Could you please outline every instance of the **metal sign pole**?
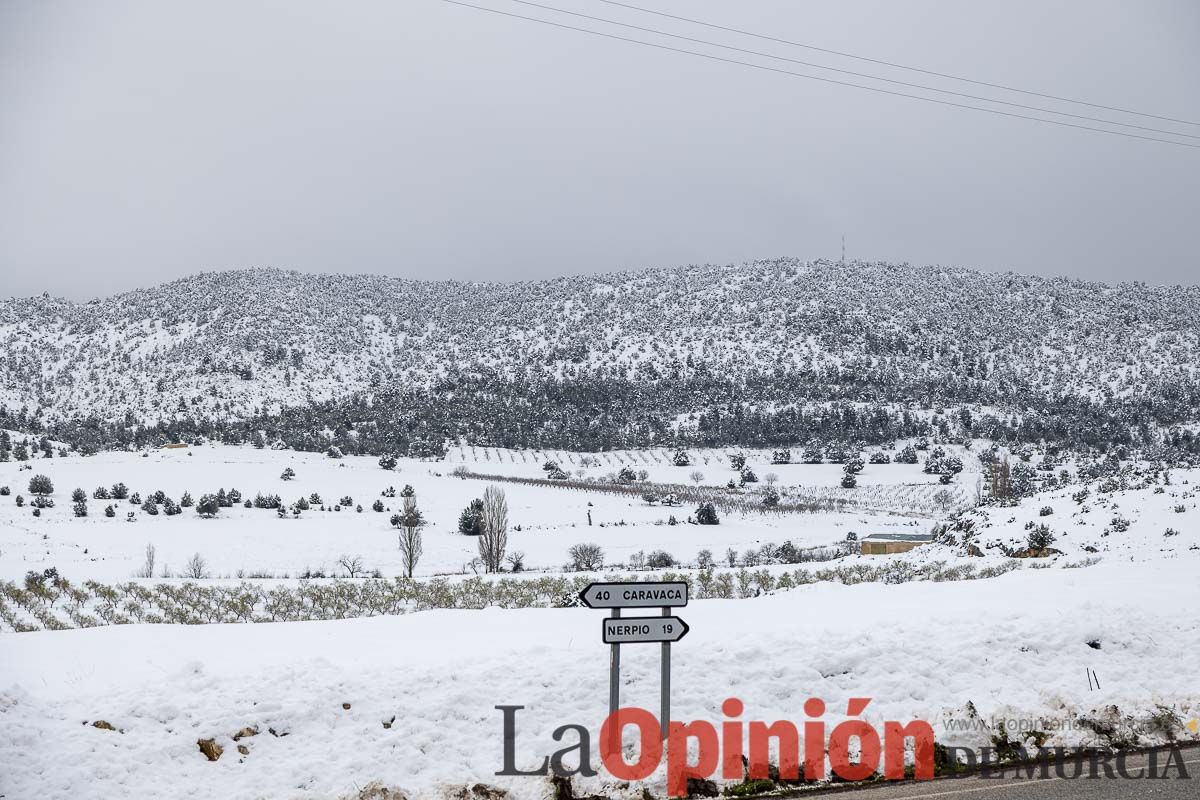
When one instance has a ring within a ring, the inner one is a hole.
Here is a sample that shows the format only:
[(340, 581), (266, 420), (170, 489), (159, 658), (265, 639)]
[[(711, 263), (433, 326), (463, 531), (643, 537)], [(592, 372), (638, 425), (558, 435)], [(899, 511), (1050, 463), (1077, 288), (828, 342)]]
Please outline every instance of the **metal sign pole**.
[[(610, 647), (609, 713), (609, 717), (615, 722), (613, 718), (619, 707), (620, 643), (612, 643)], [(613, 724), (611, 751), (615, 753), (620, 752), (620, 742), (621, 732), (619, 726)], [(621, 608), (613, 608), (611, 618), (616, 619), (621, 617)]]
[[(670, 715), (670, 682), (671, 660), (671, 645), (670, 641), (664, 641), (661, 646), (661, 672), (660, 695), (660, 723), (661, 735), (664, 740), (667, 738)], [(663, 617), (670, 616), (670, 607), (662, 607), (661, 612)]]
[[(610, 716), (616, 712), (619, 706), (619, 683), (620, 661), (620, 644), (614, 643), (610, 647), (609, 711)], [(621, 617), (621, 608), (614, 608), (612, 612), (611, 618), (616, 619)]]

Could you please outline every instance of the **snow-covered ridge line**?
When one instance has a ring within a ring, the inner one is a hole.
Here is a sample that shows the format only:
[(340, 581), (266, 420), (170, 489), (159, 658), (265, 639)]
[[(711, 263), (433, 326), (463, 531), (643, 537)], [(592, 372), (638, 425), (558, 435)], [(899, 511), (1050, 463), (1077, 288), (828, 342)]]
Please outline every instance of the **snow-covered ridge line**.
[[(1166, 392), (1193, 392), (1200, 341), (1200, 288), (1106, 284), (954, 269), (873, 263), (838, 264), (781, 259), (733, 266), (698, 266), (509, 284), (411, 281), (368, 275), (318, 275), (262, 269), (204, 274), (83, 304), (41, 297), (0, 301), (0, 405), (42, 413), (44, 420), (96, 415), (150, 422), (191, 418), (232, 419), (392, 389), (430, 391), (447, 400), (463, 393), (486, 399), (485, 387), (504, 393), (503, 403), (521, 402), (520, 394), (562, 381), (588, 387), (621, 382), (647, 390), (629, 400), (655, 409), (665, 425), (722, 397), (772, 409), (833, 399), (904, 402), (932, 394), (951, 402), (1023, 412), (1030, 398), (1169, 403), (1172, 420), (1189, 421), (1196, 402)], [(711, 389), (739, 385), (740, 399)], [(492, 410), (479, 403), (477, 424)]]

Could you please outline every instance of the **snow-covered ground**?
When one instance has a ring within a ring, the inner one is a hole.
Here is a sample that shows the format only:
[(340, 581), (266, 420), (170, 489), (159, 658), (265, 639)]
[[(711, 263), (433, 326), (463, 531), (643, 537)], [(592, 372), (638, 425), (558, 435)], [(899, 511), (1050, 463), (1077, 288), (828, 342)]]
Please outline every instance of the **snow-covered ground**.
[[(605, 709), (607, 654), (597, 630), (602, 612), (573, 608), (487, 608), (317, 622), (192, 625), (115, 625), (79, 630), (0, 633), (0, 796), (8, 798), (175, 797), (347, 797), (376, 780), (413, 797), (463, 797), (461, 787), (484, 781), (530, 799), (549, 795), (545, 777), (501, 778), (501, 705), (524, 705), (518, 720), (518, 765), (526, 768), (561, 746), (550, 735), (559, 724), (584, 724), (595, 738)], [(868, 721), (929, 719), (943, 744), (988, 744), (1002, 717), (1047, 732), (1049, 744), (1107, 743), (1112, 728), (1142, 743), (1197, 736), (1200, 701), (1197, 676), (1200, 533), (1196, 470), (1171, 472), (1169, 484), (1152, 473), (1040, 493), (1013, 506), (986, 506), (965, 515), (948, 532), (956, 540), (892, 557), (850, 556), (837, 565), (1025, 565), (991, 579), (845, 585), (830, 579), (746, 599), (698, 600), (679, 612), (692, 630), (674, 650), (673, 718), (721, 721), (720, 702), (732, 694), (746, 702), (746, 719), (801, 721), (806, 697), (825, 699), (829, 726), (841, 719), (849, 697), (870, 697)], [(538, 479), (548, 458), (595, 479), (626, 466), (646, 469), (650, 481), (688, 483), (693, 470), (705, 472), (702, 484), (719, 488), (734, 474), (725, 451), (697, 451), (689, 467), (675, 467), (663, 451), (599, 454), (596, 464), (580, 465), (580, 454), (452, 451), (445, 462), (401, 460), (397, 472), (382, 471), (375, 459), (241, 448), (203, 447), (35, 460), (0, 464), (0, 559), (0, 581), (53, 567), (71, 581), (129, 582), (153, 543), (161, 567), (177, 571), (194, 552), (204, 555), (215, 585), (237, 581), (239, 572), (275, 574), (266, 586), (294, 586), (305, 567), (335, 573), (343, 553), (390, 578), (402, 572), (395, 531), (388, 521), (400, 498), (382, 498), (388, 511), (370, 510), (382, 489), (412, 484), (428, 525), (417, 578), (469, 574), (476, 541), (455, 531), (459, 513), (488, 483), (451, 474), (459, 464), (479, 473)], [(509, 549), (524, 551), (530, 569), (560, 572), (572, 543), (597, 542), (615, 572), (636, 552), (663, 549), (687, 563), (702, 549), (743, 552), (769, 542), (819, 546), (845, 541), (847, 533), (927, 533), (941, 516), (913, 514), (909, 498), (942, 489), (919, 465), (867, 465), (859, 490), (906, 505), (903, 513), (854, 510), (788, 514), (727, 513), (718, 526), (665, 525), (671, 514), (685, 520), (694, 508), (648, 505), (635, 495), (502, 482), (509, 504)], [(223, 508), (216, 517), (149, 515), (125, 501), (92, 500), (93, 489), (120, 481), (143, 496), (160, 489), (175, 499), (237, 487), (245, 498), (276, 492), (288, 503), (317, 492), (328, 507), (347, 494), (365, 510), (308, 510), (295, 520), (265, 509)], [(775, 471), (781, 490), (839, 491), (837, 465), (770, 465), (762, 452), (747, 454), (760, 479)], [(624, 653), (624, 701), (655, 709), (658, 649), (630, 646)], [(1058, 558), (1013, 562), (1004, 557), (1044, 523), (1053, 535)], [(14, 501), (37, 473), (52, 478), (56, 505), (37, 517)], [(640, 785), (620, 789), (599, 779), (577, 782), (576, 791), (641, 798)], [(69, 494), (78, 486), (88, 494), (88, 517), (74, 517)], [(976, 459), (966, 458), (958, 488), (974, 492)], [(200, 753), (200, 739), (214, 739), (224, 754), (214, 763)], [(647, 784), (656, 797), (664, 793), (661, 772)], [(770, 566), (777, 577), (798, 565)], [(966, 555), (968, 540), (985, 556)]]
[[(600, 612), (583, 609), (432, 611), (400, 617), (267, 625), (131, 626), (7, 635), (0, 666), (0, 794), (13, 798), (165, 797), (344, 797), (375, 780), (403, 789), (411, 797), (453, 797), (453, 790), (481, 781), (506, 788), (521, 798), (544, 798), (550, 791), (545, 777), (501, 778), (501, 705), (525, 705), (518, 717), (517, 764), (526, 769), (560, 746), (549, 735), (560, 724), (579, 723), (596, 735), (605, 710), (607, 654), (598, 634)], [(969, 702), (983, 720), (1033, 718), (1054, 743), (1103, 742), (1084, 720), (1128, 722), (1142, 742), (1161, 741), (1165, 733), (1148, 720), (1167, 705), (1180, 719), (1176, 736), (1193, 737), (1185, 725), (1200, 714), (1195, 653), (1200, 652), (1196, 561), (1114, 563), (1078, 570), (1023, 570), (988, 581), (847, 586), (821, 584), (749, 600), (696, 602), (680, 612), (693, 628), (674, 652), (673, 717), (721, 722), (720, 702), (733, 695), (746, 702), (746, 719), (803, 721), (801, 705), (808, 696), (826, 700), (830, 725), (842, 717), (849, 697), (870, 697), (868, 721), (928, 719), (942, 742), (987, 743), (989, 733), (953, 731), (946, 717), (970, 723)], [(625, 647), (623, 701), (655, 709), (658, 648)], [(217, 762), (206, 761), (196, 742), (213, 737), (225, 752)], [(248, 726), (259, 733), (235, 742), (231, 736)], [(649, 785), (656, 796), (664, 793), (660, 774)], [(1103, 692), (1089, 686), (1088, 669), (1101, 681)], [(640, 794), (606, 785), (613, 796)], [(93, 727), (101, 719), (117, 730)]]
[[(155, 450), (145, 455), (113, 452), (30, 461), (0, 463), (0, 486), (9, 486), (12, 494), (0, 499), (0, 579), (19, 579), (29, 571), (54, 567), (73, 580), (128, 580), (141, 568), (148, 543), (157, 549), (157, 575), (164, 567), (176, 574), (195, 553), (201, 554), (215, 577), (260, 574), (297, 577), (309, 568), (336, 575), (340, 556), (361, 556), (365, 567), (390, 576), (403, 573), (396, 532), (388, 520), (400, 507), (400, 497), (380, 498), (381, 491), (411, 484), (428, 525), (423, 531), (424, 553), (415, 573), (420, 576), (463, 573), (478, 554), (475, 539), (457, 533), (459, 513), (488, 486), (486, 481), (454, 477), (450, 472), (462, 464), (479, 473), (542, 478), (543, 454), (501, 463), (456, 453), (442, 463), (401, 459), (396, 472), (382, 470), (374, 457), (328, 458), (320, 454), (218, 446)], [(625, 564), (634, 553), (663, 549), (682, 562), (692, 562), (702, 548), (719, 557), (732, 547), (740, 552), (769, 542), (813, 546), (842, 542), (848, 533), (927, 532), (933, 517), (879, 512), (726, 516), (718, 526), (666, 525), (671, 515), (683, 522), (695, 508), (650, 506), (639, 497), (502, 483), (509, 505), (509, 551), (523, 551), (527, 568), (561, 570), (572, 545), (586, 541), (602, 546), (607, 564)], [(175, 516), (150, 516), (125, 501), (91, 499), (96, 488), (119, 482), (143, 497), (160, 489), (178, 503), (186, 490), (197, 500), (203, 494), (236, 487), (245, 499), (277, 493), (286, 504), (318, 493), (327, 510), (315, 505), (296, 519), (280, 519), (270, 509), (223, 508), (214, 519), (200, 519), (192, 507)], [(862, 473), (860, 495), (869, 499), (880, 486), (891, 488), (894, 503), (942, 489), (915, 465), (870, 465)], [(763, 465), (750, 461), (762, 479), (770, 470), (780, 474), (780, 488), (835, 486), (842, 470), (838, 465)], [(34, 518), (30, 506), (16, 507), (17, 494), (29, 501), (28, 482), (37, 473), (53, 480), (55, 507)], [(648, 458), (651, 480), (686, 483), (689, 468), (658, 465)], [(637, 462), (629, 454), (601, 457), (587, 472), (597, 477)], [(735, 473), (713, 455), (710, 466), (698, 465), (709, 485), (722, 486)], [(74, 517), (70, 495), (76, 487), (87, 493), (88, 517)], [(364, 509), (331, 510), (346, 495)], [(286, 467), (294, 469), (295, 479), (280, 480)], [(565, 468), (575, 455), (558, 453)], [(384, 512), (371, 510), (377, 498), (384, 502)], [(117, 511), (111, 519), (103, 511), (110, 503)], [(132, 510), (137, 522), (125, 521)]]

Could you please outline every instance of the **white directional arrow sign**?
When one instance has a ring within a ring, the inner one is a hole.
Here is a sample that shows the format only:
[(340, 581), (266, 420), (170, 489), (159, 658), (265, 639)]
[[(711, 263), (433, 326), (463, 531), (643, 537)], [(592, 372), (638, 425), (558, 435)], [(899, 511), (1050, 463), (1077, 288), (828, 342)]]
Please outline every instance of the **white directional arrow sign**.
[(676, 616), (660, 616), (656, 617), (623, 617), (607, 618), (603, 620), (603, 641), (608, 644), (643, 643), (668, 643), (680, 640), (689, 630), (688, 624)]
[[(616, 713), (620, 703), (620, 652), (622, 644), (643, 643), (659, 643), (661, 648), (660, 714), (661, 735), (666, 739), (670, 718), (670, 669), (672, 644), (687, 634), (689, 627), (682, 619), (670, 615), (671, 608), (687, 606), (688, 602), (688, 584), (684, 581), (651, 582), (592, 582), (579, 593), (580, 600), (590, 608), (611, 609), (611, 615), (602, 621), (602, 639), (610, 648), (609, 715)], [(622, 608), (660, 608), (661, 617), (622, 617)], [(619, 742), (613, 746), (619, 748)]]
[(592, 583), (580, 592), (580, 598), (584, 604), (591, 608), (618, 608), (677, 607), (686, 606), (688, 602), (688, 584), (683, 581), (662, 582)]

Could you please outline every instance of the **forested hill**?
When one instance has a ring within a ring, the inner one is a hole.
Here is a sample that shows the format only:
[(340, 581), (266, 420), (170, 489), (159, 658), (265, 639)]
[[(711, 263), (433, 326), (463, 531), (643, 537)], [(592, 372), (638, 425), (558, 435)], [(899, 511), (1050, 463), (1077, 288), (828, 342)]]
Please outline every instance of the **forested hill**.
[(7, 427), (51, 431), (100, 446), (158, 432), (243, 437), (256, 428), (309, 447), (326, 427), (342, 441), (366, 449), (434, 446), (445, 436), (495, 444), (596, 448), (662, 443), (674, 437), (714, 444), (778, 444), (818, 437), (876, 441), (917, 431), (1065, 440), (1072, 443), (1141, 442), (1200, 419), (1200, 288), (1117, 285), (949, 268), (867, 263), (802, 262), (787, 259), (728, 266), (696, 266), (516, 283), (410, 281), (370, 275), (318, 275), (266, 269), (208, 273), (83, 304), (43, 296), (0, 301), (0, 396)]

